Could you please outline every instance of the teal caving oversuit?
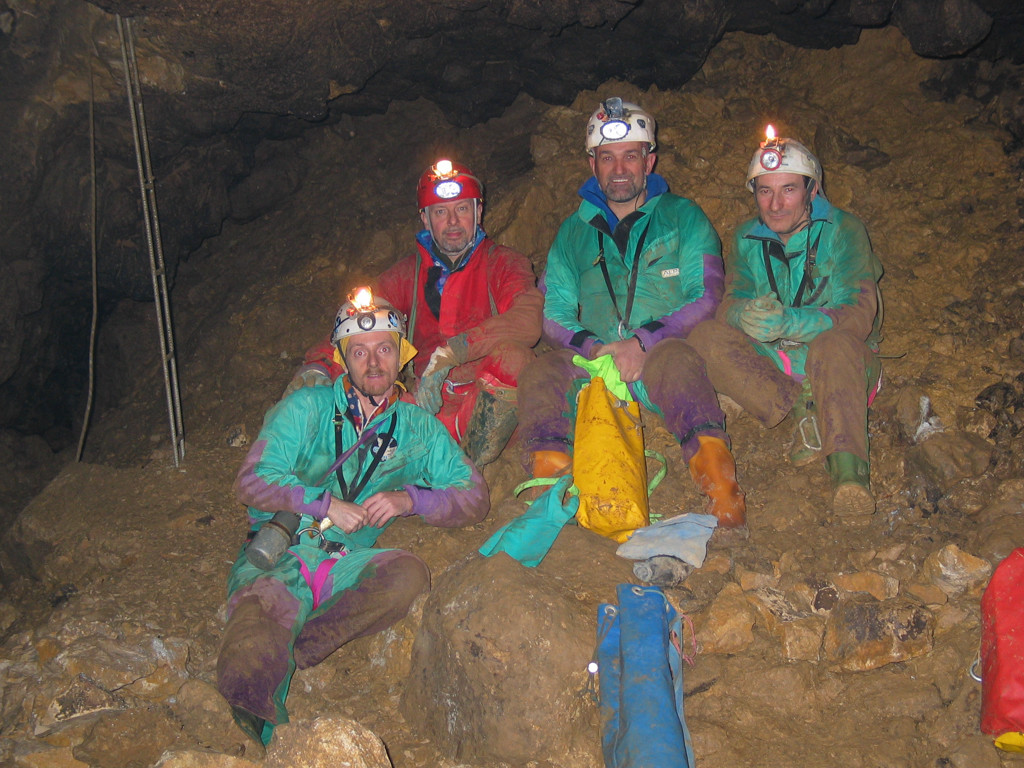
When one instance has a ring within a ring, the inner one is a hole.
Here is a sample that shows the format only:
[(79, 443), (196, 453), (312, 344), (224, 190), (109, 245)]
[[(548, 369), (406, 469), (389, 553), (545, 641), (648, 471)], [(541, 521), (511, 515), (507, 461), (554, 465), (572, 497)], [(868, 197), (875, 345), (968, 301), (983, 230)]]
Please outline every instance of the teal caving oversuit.
[[(418, 407), (393, 398), (365, 424), (346, 374), (329, 387), (308, 387), (297, 390), (272, 408), (236, 479), (235, 488), (240, 500), (247, 504), (252, 536), (279, 510), (301, 514), (300, 529), (317, 525), (326, 515), (333, 496), (359, 504), (377, 492), (406, 490), (413, 500), (411, 513), (433, 526), (454, 527), (475, 523), (485, 516), (489, 502), (485, 481), (437, 419)], [(228, 576), (229, 618), (217, 666), (218, 689), (233, 706), (256, 717), (258, 736), (267, 744), (274, 725), (288, 722), (285, 700), (294, 670), (314, 666), (351, 639), (382, 630), (405, 616), (412, 601), (430, 586), (427, 566), (412, 553), (372, 546), (387, 524), (380, 528), (365, 526), (349, 534), (330, 526), (320, 537), (301, 533), (273, 569), (261, 570), (247, 560), (244, 546)], [(341, 458), (340, 472), (331, 468)]]
[(646, 407), (664, 417), (667, 428), (679, 439), (686, 462), (699, 450), (698, 434), (727, 439), (723, 414), (698, 356), (682, 342), (693, 327), (713, 315), (722, 295), (724, 280), (720, 241), (708, 218), (696, 203), (669, 192), (666, 181), (656, 173), (647, 176), (647, 198), (643, 205), (620, 221), (611, 210), (594, 176), (581, 187), (579, 210), (564, 221), (551, 247), (541, 287), (545, 294), (543, 337), (555, 349), (531, 363), (519, 377), (520, 430), (527, 468), (533, 451), (571, 451), (572, 424), (566, 397), (573, 381), (588, 375), (571, 361), (574, 353), (590, 359), (593, 346), (635, 337), (647, 353), (640, 380), (628, 385), (634, 397)]
[[(850, 453), (867, 462), (867, 404), (879, 381), (880, 365), (877, 354), (881, 321), (880, 300), (877, 284), (883, 270), (872, 249), (865, 227), (857, 217), (831, 205), (821, 194), (812, 201), (809, 225), (784, 244), (758, 217), (743, 224), (736, 233), (732, 254), (726, 259), (726, 292), (715, 318), (695, 328), (687, 340), (705, 359), (709, 378), (719, 392), (728, 396), (770, 428), (785, 419), (801, 392), (803, 379), (809, 379), (820, 432), (822, 458), (836, 452)], [(782, 305), (789, 338), (770, 343), (759, 342), (740, 330), (739, 315), (746, 302), (774, 292)]]

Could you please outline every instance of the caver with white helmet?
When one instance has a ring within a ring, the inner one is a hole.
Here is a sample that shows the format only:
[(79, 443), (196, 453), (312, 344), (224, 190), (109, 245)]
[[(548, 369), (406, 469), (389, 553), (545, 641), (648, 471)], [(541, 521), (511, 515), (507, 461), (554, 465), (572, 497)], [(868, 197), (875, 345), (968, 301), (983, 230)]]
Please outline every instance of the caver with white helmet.
[(653, 117), (637, 104), (623, 101), (620, 97), (611, 97), (602, 102), (589, 119), (586, 131), (586, 150), (589, 155), (593, 155), (597, 147), (609, 144), (629, 142), (642, 142), (647, 144), (649, 153), (656, 149), (656, 123)]
[(348, 342), (352, 337), (366, 333), (382, 331), (395, 333), (400, 346), (400, 366), (404, 367), (416, 354), (416, 350), (407, 339), (407, 328), (405, 316), (386, 301), (380, 298), (375, 299), (369, 289), (361, 288), (354, 292), (337, 312), (331, 337), (331, 342), (338, 350), (337, 361), (343, 364)]
[(748, 168), (746, 182), (747, 189), (752, 192), (755, 190), (755, 179), (765, 175), (785, 173), (794, 173), (808, 178), (814, 181), (819, 194), (822, 194), (822, 166), (816, 157), (801, 143), (792, 139), (781, 138), (767, 140), (755, 151)]

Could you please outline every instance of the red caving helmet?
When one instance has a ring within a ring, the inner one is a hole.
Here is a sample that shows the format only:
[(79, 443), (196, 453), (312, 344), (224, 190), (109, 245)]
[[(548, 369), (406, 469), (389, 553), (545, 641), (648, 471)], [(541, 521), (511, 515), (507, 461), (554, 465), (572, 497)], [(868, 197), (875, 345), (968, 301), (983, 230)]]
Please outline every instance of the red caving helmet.
[(441, 159), (421, 175), (417, 188), (417, 203), (420, 210), (432, 205), (465, 199), (482, 199), (483, 195), (481, 181), (466, 167), (446, 159)]

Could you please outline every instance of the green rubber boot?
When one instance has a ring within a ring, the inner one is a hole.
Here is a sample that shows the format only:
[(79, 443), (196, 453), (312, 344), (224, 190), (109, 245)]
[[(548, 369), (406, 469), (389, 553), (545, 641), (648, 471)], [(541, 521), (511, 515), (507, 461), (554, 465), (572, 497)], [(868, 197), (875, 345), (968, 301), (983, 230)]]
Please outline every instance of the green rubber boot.
[(517, 416), (516, 389), (512, 387), (485, 387), (479, 393), (466, 432), (463, 436), (461, 446), (472, 462), (479, 468), (491, 463), (498, 457), (511, 437), (518, 423)]
[(814, 402), (809, 379), (804, 378), (801, 391), (793, 405), (791, 412), (795, 421), (795, 425), (789, 456), (791, 463), (798, 467), (809, 465), (821, 457), (822, 444), (817, 422)]
[(826, 465), (832, 482), (833, 492), (832, 511), (839, 516), (859, 516), (872, 514), (875, 510), (875, 502), (869, 488), (869, 464), (852, 453), (837, 452), (827, 456)]

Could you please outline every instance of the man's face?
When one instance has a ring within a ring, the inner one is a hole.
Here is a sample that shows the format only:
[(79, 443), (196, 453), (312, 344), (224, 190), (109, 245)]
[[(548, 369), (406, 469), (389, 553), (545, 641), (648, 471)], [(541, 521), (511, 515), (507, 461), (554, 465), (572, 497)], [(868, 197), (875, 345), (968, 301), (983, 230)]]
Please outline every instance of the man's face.
[(400, 342), (396, 341), (393, 333), (386, 331), (374, 331), (353, 336), (349, 342), (344, 358), (351, 379), (356, 388), (365, 395), (376, 398), (387, 393), (396, 381), (399, 371)]
[(601, 189), (610, 202), (622, 204), (630, 202), (637, 198), (645, 189), (646, 176), (652, 171), (655, 160), (655, 154), (644, 154), (645, 142), (624, 142), (598, 147), (590, 158), (591, 167)]
[(448, 256), (460, 256), (475, 238), (476, 210), (478, 204), (476, 200), (468, 199), (436, 204), (429, 206), (420, 212), (424, 227), (430, 230), (434, 241), (442, 253)]
[(806, 177), (792, 173), (778, 173), (759, 176), (755, 180), (754, 194), (760, 217), (766, 226), (786, 241), (790, 235), (797, 231), (808, 217), (808, 208), (816, 193), (816, 189), (809, 192), (806, 183)]

